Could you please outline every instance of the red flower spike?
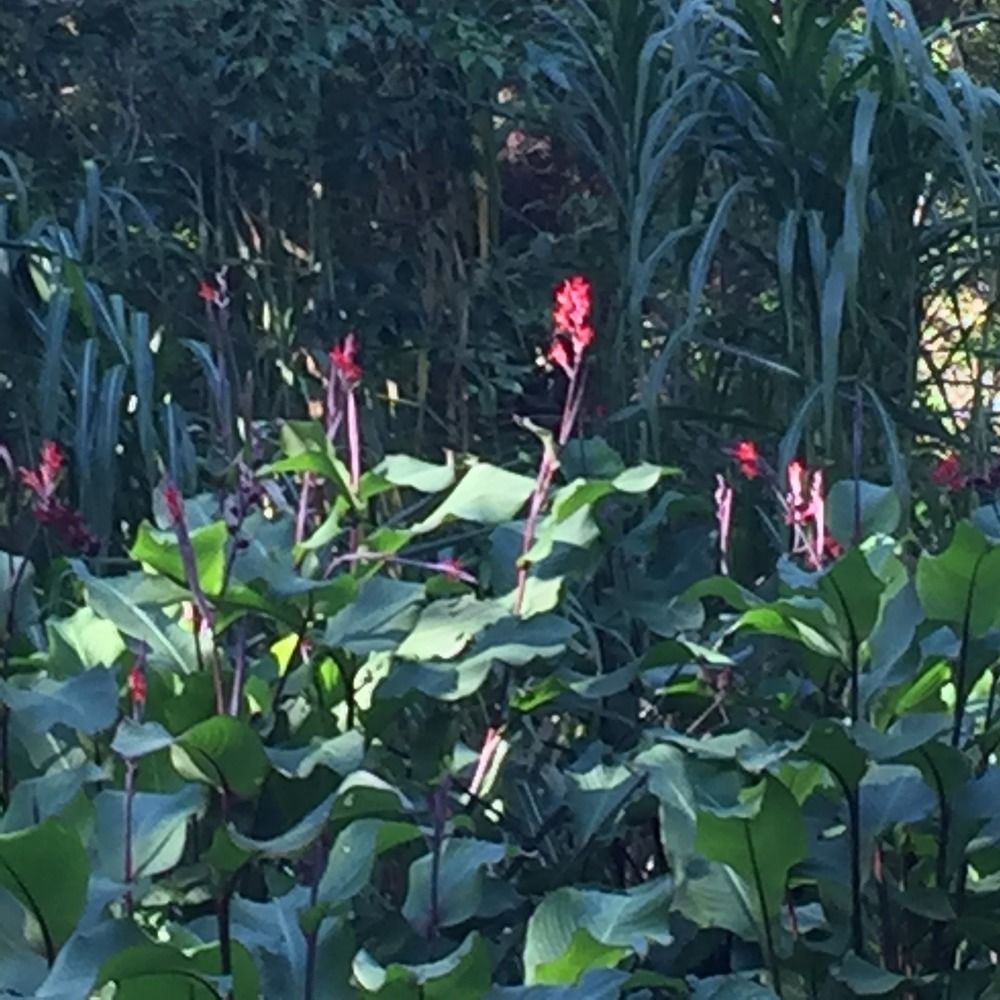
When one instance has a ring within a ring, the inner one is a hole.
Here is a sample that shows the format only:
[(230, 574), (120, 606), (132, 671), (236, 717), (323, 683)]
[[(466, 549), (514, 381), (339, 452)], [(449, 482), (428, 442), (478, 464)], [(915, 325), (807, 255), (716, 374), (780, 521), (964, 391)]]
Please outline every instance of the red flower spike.
[(589, 322), (591, 310), (591, 286), (583, 276), (574, 276), (561, 284), (556, 291), (553, 319), (557, 334), (564, 334), (570, 336), (575, 354), (579, 358), (594, 339), (595, 333)]
[(806, 496), (806, 467), (800, 460), (795, 460), (789, 466), (787, 471), (788, 483), (788, 493), (787, 498), (788, 510), (786, 519), (788, 524), (803, 524), (808, 520), (811, 514), (811, 505)]
[(176, 486), (172, 483), (168, 483), (164, 490), (164, 500), (171, 523), (175, 526), (182, 524), (184, 521), (184, 515), (183, 500), (180, 492)]
[(329, 353), (331, 369), (337, 371), (343, 380), (351, 387), (362, 379), (363, 370), (357, 360), (359, 345), (356, 335), (352, 332), (347, 335), (341, 345), (333, 347)]
[(215, 304), (217, 300), (217, 292), (214, 286), (208, 281), (202, 280), (198, 286), (198, 297), (209, 304)]
[(741, 474), (748, 479), (755, 479), (763, 474), (763, 462), (756, 443), (750, 440), (745, 440), (740, 442), (733, 448), (726, 452), (737, 461)]
[(931, 483), (936, 486), (953, 492), (962, 488), (966, 481), (960, 470), (960, 463), (958, 457), (953, 453), (941, 459), (932, 471), (930, 477)]
[(63, 465), (64, 460), (63, 455), (58, 445), (50, 439), (43, 443), (41, 455), (41, 462), (39, 470), (44, 481), (53, 485)]
[(145, 704), (147, 697), (147, 683), (141, 667), (135, 666), (130, 671), (128, 677), (128, 688), (133, 705), (138, 707)]

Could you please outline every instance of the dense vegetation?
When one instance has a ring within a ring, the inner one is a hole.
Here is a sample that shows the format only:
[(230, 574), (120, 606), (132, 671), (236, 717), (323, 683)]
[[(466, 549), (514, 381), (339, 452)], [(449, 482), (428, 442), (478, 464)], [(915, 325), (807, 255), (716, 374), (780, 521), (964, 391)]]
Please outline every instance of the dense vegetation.
[(996, 443), (996, 247), (1000, 238), (997, 63), (1000, 4), (932, 0), (577, 0), (6, 0), (0, 18), (0, 998), (438, 999), (1000, 997), (1000, 460)]

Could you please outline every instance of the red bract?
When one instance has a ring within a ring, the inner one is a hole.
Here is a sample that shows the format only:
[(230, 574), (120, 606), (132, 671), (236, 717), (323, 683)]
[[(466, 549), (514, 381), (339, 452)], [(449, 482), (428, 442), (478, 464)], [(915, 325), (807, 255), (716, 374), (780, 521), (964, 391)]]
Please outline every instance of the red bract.
[(57, 444), (51, 441), (44, 441), (42, 448), (38, 469), (19, 468), (19, 473), (22, 483), (30, 489), (39, 500), (48, 500), (54, 493), (57, 479), (63, 464), (63, 455)]
[(184, 522), (184, 516), (183, 500), (179, 489), (172, 483), (168, 483), (164, 490), (164, 500), (171, 523), (176, 527)]
[(38, 523), (52, 529), (67, 548), (91, 554), (97, 550), (99, 542), (87, 527), (81, 515), (75, 510), (56, 498), (55, 494), (58, 478), (64, 459), (59, 446), (50, 440), (43, 444), (39, 465), (36, 469), (18, 468), (21, 481), (33, 494), (32, 513)]
[(941, 459), (931, 472), (930, 479), (933, 485), (952, 491), (960, 490), (965, 484), (965, 478), (962, 474), (958, 457), (953, 453)]
[(208, 281), (203, 280), (199, 283), (198, 290), (198, 296), (207, 303), (212, 304), (216, 303), (218, 295), (216, 288)]
[(790, 524), (803, 524), (811, 517), (811, 505), (806, 496), (805, 484), (806, 470), (804, 465), (801, 461), (795, 460), (789, 465), (787, 473), (788, 479), (788, 488), (786, 522)]
[(553, 319), (557, 336), (561, 334), (570, 337), (575, 355), (579, 357), (592, 342), (595, 334), (589, 322), (591, 307), (591, 286), (583, 276), (575, 276), (561, 283), (555, 294), (556, 304), (553, 311)]
[(130, 671), (128, 677), (128, 688), (132, 702), (134, 706), (141, 706), (145, 704), (147, 696), (147, 683), (142, 669), (135, 665)]
[(754, 479), (763, 474), (763, 462), (756, 443), (750, 440), (744, 440), (726, 452), (737, 461), (741, 474), (749, 479)]
[(359, 345), (356, 335), (352, 332), (347, 335), (341, 345), (333, 347), (329, 353), (331, 369), (339, 373), (344, 382), (351, 386), (359, 382), (363, 374), (362, 369), (357, 360)]

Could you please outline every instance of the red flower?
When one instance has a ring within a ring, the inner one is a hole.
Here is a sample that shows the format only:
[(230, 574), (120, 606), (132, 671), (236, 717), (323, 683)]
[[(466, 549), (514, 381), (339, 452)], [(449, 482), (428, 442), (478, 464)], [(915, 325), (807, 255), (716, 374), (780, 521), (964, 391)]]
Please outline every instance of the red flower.
[(348, 386), (352, 386), (360, 381), (363, 373), (360, 365), (357, 360), (359, 346), (357, 336), (353, 332), (348, 334), (341, 345), (333, 347), (329, 353), (331, 368), (339, 373), (341, 377)]
[(555, 298), (556, 304), (553, 311), (553, 320), (557, 335), (564, 334), (571, 338), (575, 354), (579, 357), (592, 342), (595, 334), (589, 322), (591, 307), (591, 286), (583, 276), (575, 276), (562, 283), (556, 291)]
[(184, 512), (183, 501), (180, 490), (171, 482), (166, 485), (164, 492), (164, 500), (171, 523), (176, 527), (184, 522)]
[(754, 479), (763, 474), (763, 462), (756, 443), (750, 440), (745, 440), (740, 442), (733, 448), (726, 452), (739, 463), (740, 472), (748, 479)]
[(145, 704), (147, 697), (147, 683), (142, 669), (138, 666), (133, 666), (128, 675), (128, 689), (134, 706), (141, 706)]
[(962, 488), (966, 481), (960, 470), (960, 463), (958, 457), (953, 453), (941, 459), (931, 472), (930, 479), (933, 485), (944, 488), (953, 492)]
[(58, 476), (63, 464), (63, 456), (57, 444), (51, 441), (44, 441), (42, 448), (40, 462), (37, 469), (19, 468), (19, 473), (22, 483), (32, 491), (38, 500), (48, 500), (54, 493)]
[(32, 513), (38, 523), (51, 528), (67, 548), (91, 554), (99, 548), (99, 542), (90, 531), (79, 513), (55, 497), (58, 477), (64, 462), (62, 452), (54, 442), (46, 441), (43, 445), (39, 464), (36, 469), (19, 468), (18, 472), (22, 482), (34, 495)]
[(215, 304), (218, 298), (218, 294), (216, 289), (209, 281), (203, 280), (199, 283), (197, 295), (204, 301), (209, 304)]

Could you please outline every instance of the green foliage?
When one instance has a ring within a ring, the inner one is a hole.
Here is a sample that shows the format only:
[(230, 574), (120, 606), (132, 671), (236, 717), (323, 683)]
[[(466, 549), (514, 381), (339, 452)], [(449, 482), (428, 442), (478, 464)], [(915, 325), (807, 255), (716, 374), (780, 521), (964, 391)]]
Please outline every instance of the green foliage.
[[(1000, 555), (992, 433), (992, 308), (967, 325), (959, 307), (980, 288), (996, 231), (996, 93), (977, 81), (961, 23), (925, 33), (907, 2), (573, 0), (570, 4), (219, 2), (19, 0), (0, 19), (0, 196), (0, 876), (0, 997), (58, 997), (608, 999), (995, 995), (1000, 781)], [(534, 364), (552, 284), (575, 271), (593, 277), (595, 338), (570, 363)], [(771, 440), (777, 461), (739, 459), (745, 486), (720, 475), (726, 446), (749, 429)], [(923, 454), (945, 439), (970, 446), (927, 487)], [(68, 461), (42, 482), (44, 439), (62, 442)], [(958, 315), (944, 352), (932, 329), (946, 300)], [(100, 541), (93, 551), (65, 530), (77, 513)], [(971, 383), (955, 408), (951, 382), (964, 364)], [(357, 332), (361, 370), (352, 372), (346, 333)]]

